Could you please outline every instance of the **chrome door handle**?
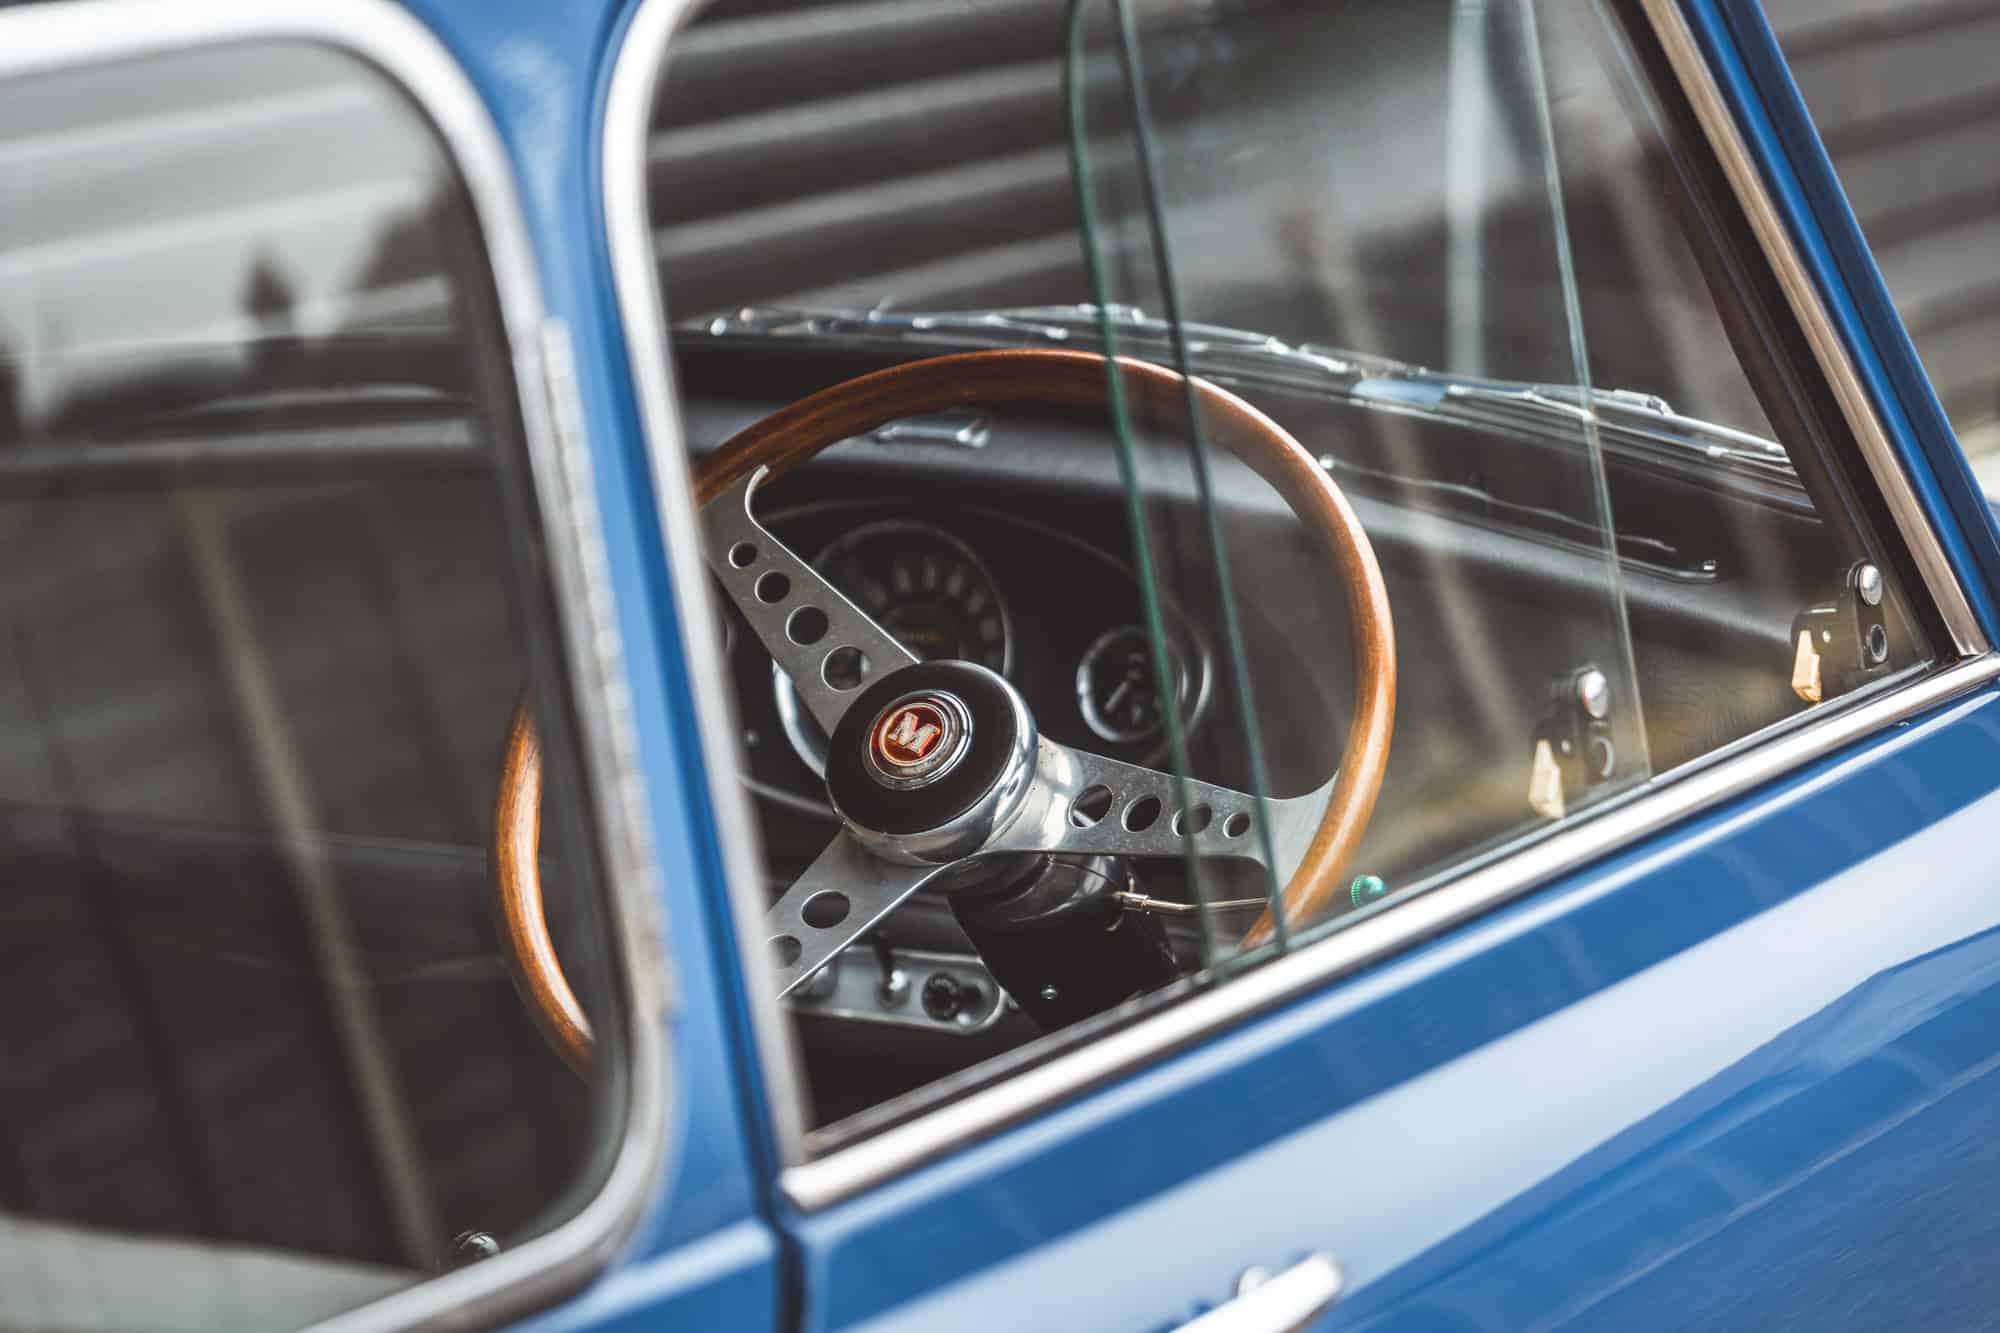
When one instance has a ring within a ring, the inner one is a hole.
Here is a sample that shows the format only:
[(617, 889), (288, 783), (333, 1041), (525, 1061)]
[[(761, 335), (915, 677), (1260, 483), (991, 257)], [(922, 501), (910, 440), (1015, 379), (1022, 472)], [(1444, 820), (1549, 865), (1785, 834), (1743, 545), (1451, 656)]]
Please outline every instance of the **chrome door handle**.
[(1295, 1333), (1333, 1305), (1343, 1286), (1343, 1274), (1331, 1256), (1315, 1254), (1272, 1277), (1254, 1268), (1239, 1280), (1236, 1297), (1179, 1327), (1175, 1333)]

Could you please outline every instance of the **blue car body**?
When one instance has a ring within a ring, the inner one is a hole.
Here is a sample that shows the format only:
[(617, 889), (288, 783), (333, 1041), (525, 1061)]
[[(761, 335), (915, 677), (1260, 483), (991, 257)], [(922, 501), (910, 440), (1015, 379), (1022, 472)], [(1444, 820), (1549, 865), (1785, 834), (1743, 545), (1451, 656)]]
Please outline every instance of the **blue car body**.
[[(1925, 685), (1921, 711), (1903, 694), (1871, 706), (1830, 753), (1809, 747), (1770, 781), (1706, 801), (1511, 900), (1321, 985), (1273, 986), (1271, 1004), (879, 1181), (806, 1209), (784, 1189), (773, 1093), (759, 1055), (701, 731), (609, 238), (604, 114), (628, 32), (659, 0), (542, 4), (407, 0), (470, 79), (504, 145), (545, 312), (567, 329), (579, 434), (587, 450), (631, 705), (631, 741), (653, 835), (665, 1001), (657, 1018), (666, 1089), (643, 1210), (613, 1236), (599, 1276), (523, 1322), (534, 1329), (1168, 1328), (1227, 1302), (1246, 1268), (1282, 1269), (1315, 1252), (1337, 1257), (1346, 1287), (1315, 1328), (1972, 1328), (2000, 1321), (2000, 891), (2000, 693), (1982, 656)], [(1955, 440), (1754, 0), (1681, 0), (1679, 7), (1980, 628), (2000, 642), (2000, 529)]]

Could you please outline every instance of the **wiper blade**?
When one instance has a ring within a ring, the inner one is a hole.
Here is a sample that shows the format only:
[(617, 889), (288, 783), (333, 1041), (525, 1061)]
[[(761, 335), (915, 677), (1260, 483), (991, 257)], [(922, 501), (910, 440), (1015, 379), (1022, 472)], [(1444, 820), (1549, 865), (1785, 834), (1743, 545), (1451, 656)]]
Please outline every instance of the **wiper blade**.
[(1641, 436), (1722, 463), (1742, 464), (1792, 473), (1791, 460), (1781, 445), (1755, 434), (1677, 412), (1660, 396), (1621, 389), (1591, 389), (1587, 395), (1574, 386), (1469, 379), (1414, 370), (1392, 377), (1363, 379), (1351, 387), (1350, 396), (1361, 400), (1403, 405), (1460, 419), (1500, 422), (1523, 420), (1538, 424), (1554, 419), (1570, 421), (1581, 427), (1594, 420), (1599, 430), (1625, 438)]
[[(1599, 428), (1624, 438), (1643, 437), (1683, 453), (1694, 452), (1716, 462), (1792, 473), (1791, 462), (1781, 445), (1757, 435), (1679, 413), (1662, 397), (1635, 391), (1462, 377), (1381, 356), (1313, 343), (1292, 343), (1269, 334), (1212, 324), (1183, 324), (1189, 360), (1203, 374), (1221, 379), (1236, 376), (1458, 419), (1503, 424), (1539, 424), (1561, 419), (1583, 425), (1594, 416)], [(685, 328), (715, 336), (748, 335), (866, 339), (980, 347), (1039, 345), (1102, 350), (1099, 307), (1081, 304), (962, 311), (840, 311), (757, 305), (687, 324)], [(1104, 307), (1121, 351), (1170, 360), (1176, 353), (1173, 325), (1129, 304)]]
[[(831, 311), (779, 306), (752, 306), (728, 314), (693, 321), (683, 327), (717, 336), (752, 334), (809, 337), (841, 336), (981, 346), (1082, 346), (1096, 351), (1103, 344), (1098, 307), (1087, 303), (974, 311)], [(1294, 344), (1268, 334), (1213, 324), (1187, 323), (1182, 326), (1191, 357), (1207, 368), (1301, 369), (1344, 382), (1369, 373), (1390, 373), (1402, 367), (1393, 360), (1308, 343)], [(1174, 349), (1173, 326), (1135, 306), (1114, 304), (1104, 308), (1122, 348), (1167, 353)]]

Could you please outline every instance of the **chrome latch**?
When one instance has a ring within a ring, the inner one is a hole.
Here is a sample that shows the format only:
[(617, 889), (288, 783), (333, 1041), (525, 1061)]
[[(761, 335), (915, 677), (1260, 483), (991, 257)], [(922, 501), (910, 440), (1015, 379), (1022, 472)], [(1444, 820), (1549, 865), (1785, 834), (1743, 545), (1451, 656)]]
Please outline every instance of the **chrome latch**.
[(1594, 664), (1585, 664), (1557, 678), (1550, 686), (1548, 702), (1534, 736), (1527, 801), (1532, 809), (1544, 818), (1559, 819), (1593, 788), (1611, 780), (1617, 772), (1619, 758), (1611, 724), (1613, 693), (1608, 675)]
[(1885, 622), (1886, 593), (1884, 573), (1873, 562), (1861, 561), (1848, 568), (1836, 594), (1797, 613), (1791, 626), (1792, 690), (1802, 701), (1813, 705), (1848, 691), (1890, 670), (1890, 641)]

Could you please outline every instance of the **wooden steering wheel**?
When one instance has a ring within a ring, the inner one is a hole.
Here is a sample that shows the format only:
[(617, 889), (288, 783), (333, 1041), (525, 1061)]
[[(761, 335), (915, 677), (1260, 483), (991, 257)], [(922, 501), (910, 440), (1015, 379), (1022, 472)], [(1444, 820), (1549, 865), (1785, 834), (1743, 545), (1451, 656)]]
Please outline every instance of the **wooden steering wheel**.
[[(1121, 360), (1116, 368), (1127, 403), (1143, 418), (1171, 422), (1182, 416), (1191, 386), (1211, 437), (1254, 469), (1308, 526), (1345, 591), (1357, 662), (1351, 723), (1338, 772), (1311, 794), (1266, 802), (1267, 827), (1257, 829), (1258, 805), (1249, 795), (1189, 779), (1185, 812), (1172, 775), (1086, 753), (1041, 737), (1023, 700), (1002, 677), (966, 662), (920, 662), (761, 526), (749, 510), (753, 491), (831, 445), (898, 419), (972, 405), (1012, 403), (1099, 406), (1107, 400), (1107, 360), (1095, 353), (1013, 348), (941, 356), (871, 373), (819, 391), (739, 432), (697, 464), (694, 489), (706, 530), (706, 556), (723, 587), (831, 739), (826, 781), (844, 828), (766, 915), (780, 995), (797, 986), (924, 885), (967, 857), (1017, 851), (1172, 857), (1192, 837), (1202, 855), (1265, 861), (1283, 878), (1286, 920), (1311, 919), (1342, 892), (1342, 874), (1379, 796), (1391, 742), (1396, 680), (1392, 619), (1385, 586), (1368, 537), (1334, 481), (1287, 431), (1232, 393), (1145, 362)], [(538, 862), (541, 761), (535, 726), (524, 697), (510, 722), (495, 807), (488, 868), (505, 950), (518, 990), (548, 1041), (579, 1074), (591, 1068), (592, 1033), (552, 947), (542, 909)], [(1268, 940), (1274, 927), (1267, 910), (1243, 937), (1246, 949)]]

